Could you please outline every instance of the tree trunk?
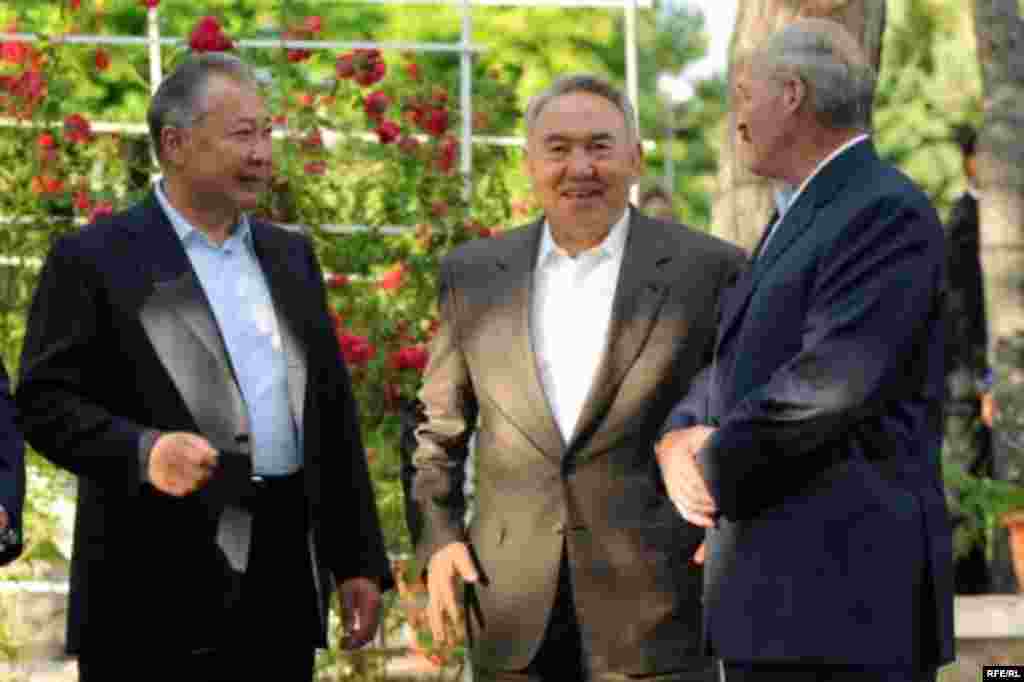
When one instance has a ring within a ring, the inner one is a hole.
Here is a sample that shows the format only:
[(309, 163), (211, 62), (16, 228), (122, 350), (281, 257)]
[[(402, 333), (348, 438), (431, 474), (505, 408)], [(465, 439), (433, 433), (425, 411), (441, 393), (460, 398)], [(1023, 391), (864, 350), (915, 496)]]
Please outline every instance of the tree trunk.
[(978, 56), (982, 72), (985, 122), (979, 136), (977, 155), (977, 174), (981, 197), (979, 203), (982, 257), (990, 340), (994, 341), (1024, 327), (1024, 291), (1020, 279), (1024, 266), (1024, 141), (1019, 135), (1024, 126), (1024, 113), (1020, 110), (1024, 97), (1024, 26), (1017, 0), (974, 0), (973, 7)]
[[(770, 34), (798, 17), (823, 17), (839, 21), (860, 41), (876, 70), (879, 66), (886, 13), (885, 0), (744, 0), (739, 3), (735, 28), (730, 48), (730, 61), (734, 62), (737, 55), (758, 45)], [(749, 250), (753, 248), (765, 227), (774, 207), (771, 181), (756, 177), (743, 167), (736, 153), (736, 132), (731, 105), (719, 161), (718, 188), (713, 204), (712, 232)]]

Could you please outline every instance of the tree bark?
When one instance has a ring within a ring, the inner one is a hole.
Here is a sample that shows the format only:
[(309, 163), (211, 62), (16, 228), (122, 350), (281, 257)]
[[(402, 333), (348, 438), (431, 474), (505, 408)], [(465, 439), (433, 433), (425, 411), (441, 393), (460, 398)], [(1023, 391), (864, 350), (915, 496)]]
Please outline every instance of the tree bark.
[[(876, 71), (879, 67), (886, 14), (886, 0), (744, 0), (739, 3), (735, 28), (730, 47), (730, 61), (734, 63), (737, 55), (756, 47), (768, 36), (796, 18), (807, 17), (825, 17), (842, 23), (863, 46)], [(743, 167), (737, 155), (734, 109), (731, 105), (719, 161), (718, 186), (712, 209), (712, 232), (749, 250), (756, 244), (774, 208), (771, 181), (756, 177)]]
[(1020, 110), (1024, 97), (1024, 25), (1017, 0), (974, 0), (973, 7), (978, 56), (982, 74), (985, 120), (979, 135), (977, 155), (977, 174), (980, 193), (979, 205), (982, 257), (990, 340), (994, 342), (1019, 329), (1024, 329), (1024, 290), (1020, 277), (1024, 270), (1024, 140), (1019, 135), (1024, 126), (1024, 113)]

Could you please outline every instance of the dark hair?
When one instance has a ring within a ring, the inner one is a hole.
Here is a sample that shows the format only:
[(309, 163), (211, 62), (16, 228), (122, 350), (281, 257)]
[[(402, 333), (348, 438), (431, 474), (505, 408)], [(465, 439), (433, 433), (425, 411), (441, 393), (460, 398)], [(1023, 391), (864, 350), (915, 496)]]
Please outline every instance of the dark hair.
[(189, 57), (162, 81), (152, 99), (147, 116), (150, 135), (158, 158), (162, 157), (161, 138), (162, 130), (166, 127), (189, 128), (202, 116), (203, 99), (210, 76), (216, 74), (225, 76), (238, 82), (258, 85), (257, 79), (249, 66), (236, 56), (217, 52), (212, 52)]
[(977, 137), (977, 132), (974, 127), (968, 124), (959, 124), (953, 127), (953, 138), (960, 148), (963, 156), (968, 157), (975, 155)]

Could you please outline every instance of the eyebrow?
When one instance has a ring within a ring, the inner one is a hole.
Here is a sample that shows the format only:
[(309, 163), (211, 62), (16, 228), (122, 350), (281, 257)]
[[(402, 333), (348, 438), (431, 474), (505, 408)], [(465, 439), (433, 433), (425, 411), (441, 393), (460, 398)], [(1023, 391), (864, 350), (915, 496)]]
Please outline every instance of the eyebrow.
[[(575, 139), (571, 136), (559, 133), (553, 133), (546, 136), (542, 139), (543, 144), (548, 145), (563, 142), (571, 142)], [(615, 137), (612, 133), (606, 132), (598, 132), (585, 138), (585, 142), (614, 141)]]

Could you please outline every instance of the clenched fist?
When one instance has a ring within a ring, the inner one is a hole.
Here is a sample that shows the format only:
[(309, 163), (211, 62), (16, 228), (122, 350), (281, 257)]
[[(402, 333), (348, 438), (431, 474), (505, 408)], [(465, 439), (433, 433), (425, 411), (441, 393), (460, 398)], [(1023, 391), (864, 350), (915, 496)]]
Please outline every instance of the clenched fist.
[(207, 440), (197, 434), (182, 432), (163, 433), (156, 441), (150, 454), (148, 472), (149, 480), (156, 489), (173, 496), (181, 497), (200, 489), (209, 481), (217, 467), (218, 453)]

